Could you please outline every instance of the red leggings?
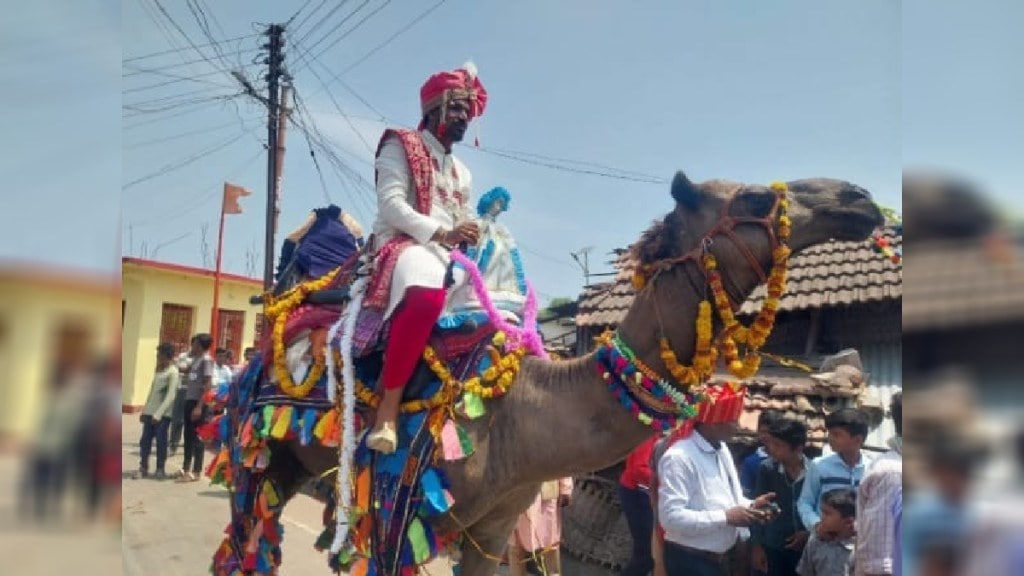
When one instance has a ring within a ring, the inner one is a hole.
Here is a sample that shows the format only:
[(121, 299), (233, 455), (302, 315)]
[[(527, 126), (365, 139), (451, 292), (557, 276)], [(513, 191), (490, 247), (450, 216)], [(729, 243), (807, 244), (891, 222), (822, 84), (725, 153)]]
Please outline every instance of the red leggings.
[(382, 381), (385, 390), (402, 389), (411, 377), (421, 357), (430, 335), (443, 310), (445, 299), (445, 289), (413, 286), (408, 288), (392, 317), (388, 340), (385, 348)]

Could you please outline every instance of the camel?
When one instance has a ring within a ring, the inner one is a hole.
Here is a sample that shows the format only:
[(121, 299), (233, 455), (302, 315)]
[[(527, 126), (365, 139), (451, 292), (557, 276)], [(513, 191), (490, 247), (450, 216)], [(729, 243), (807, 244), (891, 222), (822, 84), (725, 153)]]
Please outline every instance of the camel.
[[(452, 510), (432, 521), (436, 533), (464, 532), (460, 572), (465, 576), (491, 576), (518, 515), (532, 502), (543, 481), (603, 469), (621, 460), (652, 433), (617, 402), (597, 370), (593, 353), (577, 359), (553, 362), (527, 356), (507, 396), (488, 402), (488, 418), (461, 421), (475, 445), (475, 452), (465, 460), (442, 463), (455, 502)], [(670, 186), (675, 208), (645, 233), (634, 248), (643, 264), (669, 263), (638, 295), (617, 331), (647, 365), (668, 375), (660, 357), (656, 327), (660, 321), (681, 363), (691, 361), (695, 343), (694, 327), (698, 304), (707, 285), (698, 260), (674, 261), (704, 245), (716, 256), (727, 293), (738, 308), (761, 280), (754, 261), (765, 271), (770, 267), (772, 242), (778, 221), (770, 217), (778, 196), (768, 186), (713, 180), (695, 184), (679, 171)], [(844, 180), (817, 178), (788, 182), (789, 216), (792, 222), (789, 243), (794, 252), (828, 240), (865, 240), (884, 218), (866, 190)], [(285, 501), (296, 493), (305, 481), (337, 466), (337, 449), (302, 445), (295, 441), (274, 444), (267, 474), (281, 486)], [(735, 219), (731, 233), (722, 230), (723, 208)]]

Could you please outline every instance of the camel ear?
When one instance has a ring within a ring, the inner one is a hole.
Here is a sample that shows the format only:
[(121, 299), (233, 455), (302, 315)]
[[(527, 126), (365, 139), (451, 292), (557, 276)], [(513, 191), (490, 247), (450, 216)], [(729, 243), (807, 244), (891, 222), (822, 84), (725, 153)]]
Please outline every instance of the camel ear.
[(689, 209), (696, 209), (700, 203), (700, 192), (697, 188), (687, 177), (682, 171), (677, 171), (673, 179), (671, 186), (671, 194), (677, 203)]

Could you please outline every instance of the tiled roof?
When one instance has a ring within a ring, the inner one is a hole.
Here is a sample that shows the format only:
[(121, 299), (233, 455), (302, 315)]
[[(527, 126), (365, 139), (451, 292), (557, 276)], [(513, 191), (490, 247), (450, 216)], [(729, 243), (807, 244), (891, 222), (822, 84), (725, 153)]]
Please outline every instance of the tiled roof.
[(1006, 239), (1002, 243), (984, 239), (979, 241), (932, 242), (912, 245), (910, 258), (912, 263), (908, 269), (907, 298), (903, 304), (903, 332), (960, 327), (1003, 321), (1019, 321), (1024, 319), (1024, 252), (1019, 244)]
[[(853, 242), (833, 241), (808, 248), (790, 258), (787, 277), (787, 288), (780, 302), (780, 311), (788, 311), (844, 305), (901, 298), (903, 289), (902, 274), (902, 263), (894, 263), (873, 250), (871, 241)], [(578, 326), (594, 326), (617, 325), (624, 317), (633, 300), (634, 292), (631, 282), (635, 262), (627, 250), (616, 259), (615, 266), (620, 271), (613, 282), (586, 287), (581, 295), (576, 322)], [(756, 289), (741, 308), (740, 314), (752, 314), (758, 311), (766, 293), (763, 285)], [(886, 228), (884, 234), (893, 248), (902, 248), (902, 235), (892, 228)]]

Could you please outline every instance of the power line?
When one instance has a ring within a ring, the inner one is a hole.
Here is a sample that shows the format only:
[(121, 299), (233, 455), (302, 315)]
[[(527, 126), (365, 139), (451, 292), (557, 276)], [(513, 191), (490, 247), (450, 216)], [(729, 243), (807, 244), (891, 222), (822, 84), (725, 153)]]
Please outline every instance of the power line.
[(297, 38), (298, 41), (303, 42), (311, 36), (313, 32), (314, 32), (323, 25), (339, 10), (350, 0), (340, 0), (329, 12), (318, 20), (301, 38)]
[(190, 108), (165, 116), (142, 121), (127, 125), (122, 125), (122, 130), (134, 129), (142, 126), (195, 112), (207, 108), (209, 105), (224, 101), (226, 101), (222, 98), (217, 98), (204, 103), (194, 108)]
[(186, 137), (201, 134), (218, 131), (230, 127), (238, 125), (234, 122), (230, 122), (222, 125), (194, 130), (170, 136), (153, 139), (122, 147), (125, 149), (131, 150)]
[(122, 186), (122, 192), (139, 184), (164, 175), (173, 171), (177, 170), (202, 158), (206, 157), (223, 149), (245, 136), (247, 132), (243, 132), (226, 140), (218, 143), (211, 147), (203, 150), (179, 162), (168, 164), (156, 171), (145, 176), (136, 179)]
[[(218, 180), (218, 183), (202, 189), (199, 194), (187, 198), (181, 208), (153, 219), (133, 223), (139, 226), (148, 226), (152, 224), (158, 223), (162, 224), (173, 221), (185, 215), (192, 213), (214, 197), (217, 191), (222, 190), (223, 182)], [(227, 179), (231, 180), (265, 154), (265, 150), (259, 150), (245, 161), (227, 172), (228, 175)]]
[[(291, 25), (297, 16), (307, 7), (312, 3), (312, 0), (307, 0), (285, 23), (286, 28)], [(303, 21), (304, 22), (308, 20), (309, 14)], [(323, 1), (326, 2), (326, 0)]]
[(179, 76), (170, 80), (131, 88), (123, 89), (121, 94), (139, 92), (165, 86), (186, 82), (192, 82), (205, 84), (223, 88), (230, 88), (233, 86), (226, 86), (220, 83), (199, 79), (206, 77), (221, 74), (220, 70), (195, 75), (191, 77)]
[(430, 7), (374, 48), (344, 69), (341, 74), (347, 73), (365, 61), (413, 27), (446, 2), (446, 0), (441, 0)]
[[(130, 72), (122, 72), (122, 77), (125, 77), (148, 73), (157, 74), (163, 71), (187, 66), (203, 62), (212, 63), (205, 55), (202, 59), (184, 60), (180, 63), (172, 64), (150, 68), (142, 68), (135, 66), (125, 66)], [(235, 55), (240, 55), (248, 53), (255, 53), (259, 51), (258, 47), (254, 48), (242, 49), (228, 54)], [(215, 66), (214, 66), (218, 71), (225, 72)]]
[[(166, 55), (185, 51), (189, 51), (192, 47), (184, 47), (180, 48), (175, 48), (122, 59), (122, 63), (124, 64)], [(223, 44), (242, 40), (259, 36), (259, 34), (248, 34), (245, 35), (213, 42), (204, 44), (196, 45), (199, 47), (208, 47), (214, 44)]]
[[(384, 0), (384, 2), (358, 22), (350, 29), (333, 41), (325, 48), (318, 53), (315, 57), (320, 57), (335, 46), (342, 40), (352, 34), (356, 30), (360, 28), (364, 23), (378, 13), (392, 1), (390, 0)], [(363, 5), (365, 5), (370, 0), (366, 0)], [(311, 51), (315, 46), (315, 45), (310, 47)]]
[(570, 167), (558, 164), (552, 161), (545, 161), (511, 154), (483, 147), (477, 148), (482, 152), (522, 163), (545, 167), (556, 170), (603, 177), (635, 182), (664, 185), (668, 183), (668, 180), (651, 176), (635, 177), (620, 173), (614, 173), (605, 171)]

